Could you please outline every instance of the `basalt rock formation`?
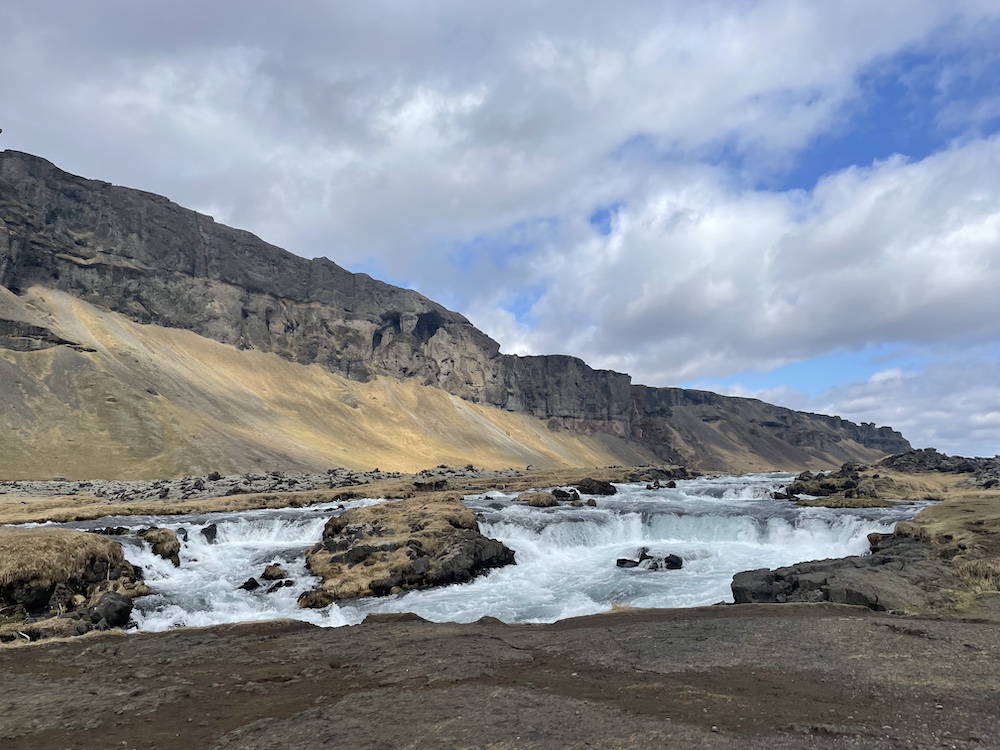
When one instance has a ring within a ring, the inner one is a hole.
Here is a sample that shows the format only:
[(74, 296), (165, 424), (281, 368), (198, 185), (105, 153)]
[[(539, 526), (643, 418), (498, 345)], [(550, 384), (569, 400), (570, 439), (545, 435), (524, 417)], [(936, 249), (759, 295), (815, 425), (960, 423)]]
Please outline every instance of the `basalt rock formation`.
[(352, 509), (327, 521), (321, 541), (306, 554), (309, 570), (323, 580), (320, 588), (304, 593), (299, 600), (299, 607), (322, 608), (334, 601), (362, 596), (379, 596), (455, 583), (464, 583), (491, 569), (514, 563), (514, 552), (498, 541), (481, 535), (474, 513), (457, 496), (432, 500), (418, 498)]
[(864, 606), (877, 611), (918, 612), (953, 607), (957, 593), (967, 588), (946, 562), (930, 544), (905, 536), (872, 534), (870, 555), (808, 562), (774, 570), (761, 569), (736, 573), (731, 585), (735, 603), (827, 602)]
[(132, 608), (131, 600), (149, 593), (140, 571), (125, 560), (122, 548), (117, 542), (91, 533), (64, 529), (30, 529), (4, 528), (0, 531), (0, 643), (22, 638), (33, 640), (56, 636), (70, 636), (127, 625)]
[(73, 176), (36, 157), (7, 150), (0, 154), (0, 347), (17, 351), (84, 346), (50, 327), (46, 320), (17, 301), (32, 287), (58, 290), (137, 322), (187, 330), (234, 347), (274, 353), (294, 363), (315, 364), (360, 383), (381, 376), (416, 381), (470, 401), (547, 420), (549, 429), (629, 441), (666, 463), (683, 463), (701, 468), (743, 470), (758, 468), (838, 465), (847, 459), (865, 461), (911, 449), (908, 442), (895, 430), (776, 407), (751, 399), (725, 397), (710, 392), (633, 385), (629, 375), (593, 369), (577, 358), (562, 355), (522, 357), (501, 354), (499, 345), (465, 318), (420, 295), (343, 269), (328, 259), (306, 260), (156, 195)]

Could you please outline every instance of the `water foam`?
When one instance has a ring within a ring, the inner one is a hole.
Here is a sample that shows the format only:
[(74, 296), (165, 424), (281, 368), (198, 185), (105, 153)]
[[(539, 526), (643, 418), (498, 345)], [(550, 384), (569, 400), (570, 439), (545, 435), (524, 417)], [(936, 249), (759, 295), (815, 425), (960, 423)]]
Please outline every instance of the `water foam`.
[[(497, 492), (466, 498), (479, 517), (482, 532), (515, 549), (517, 564), (493, 571), (467, 584), (332, 605), (324, 610), (301, 610), (296, 605), (298, 596), (318, 583), (305, 568), (304, 551), (320, 539), (325, 522), (342, 508), (334, 506), (178, 517), (104, 519), (74, 526), (124, 525), (134, 529), (155, 525), (187, 531), (179, 569), (154, 555), (137, 539), (124, 538), (127, 559), (142, 566), (154, 594), (137, 601), (134, 619), (142, 630), (162, 630), (182, 625), (202, 625), (291, 617), (330, 627), (358, 623), (370, 612), (412, 611), (432, 621), (473, 621), (487, 615), (509, 622), (546, 622), (605, 611), (616, 605), (639, 607), (687, 607), (732, 600), (729, 585), (733, 575), (741, 570), (778, 567), (802, 561), (865, 553), (869, 532), (890, 532), (895, 522), (915, 515), (918, 506), (859, 510), (804, 509), (771, 498), (772, 490), (788, 481), (789, 475), (751, 475), (681, 481), (677, 488), (647, 491), (641, 486), (621, 485), (616, 496), (597, 498), (598, 508), (532, 508), (513, 502), (513, 495)], [(653, 556), (679, 555), (684, 561), (683, 569), (672, 571), (618, 568), (617, 558), (635, 559), (643, 547)], [(238, 587), (271, 563), (281, 563), (294, 583), (268, 593), (268, 585), (250, 593)], [(218, 537), (210, 544), (200, 531), (215, 522)], [(345, 503), (344, 509), (377, 501)]]

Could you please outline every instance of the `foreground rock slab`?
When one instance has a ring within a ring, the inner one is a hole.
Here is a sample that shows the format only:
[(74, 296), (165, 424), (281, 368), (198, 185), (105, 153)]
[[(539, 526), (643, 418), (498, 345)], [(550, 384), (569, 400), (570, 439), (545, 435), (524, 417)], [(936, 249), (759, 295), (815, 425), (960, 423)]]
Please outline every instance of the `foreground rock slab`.
[(457, 496), (438, 499), (417, 498), (352, 509), (330, 520), (324, 530), (322, 541), (307, 553), (306, 559), (309, 570), (324, 580), (320, 588), (303, 594), (298, 601), (301, 607), (324, 607), (337, 600), (363, 596), (382, 595), (455, 583), (463, 583), (490, 569), (514, 563), (514, 552), (501, 543), (480, 534), (474, 513)]
[(968, 595), (967, 588), (950, 566), (931, 545), (911, 538), (889, 535), (873, 535), (871, 555), (807, 562), (773, 570), (762, 569), (742, 572), (735, 575), (731, 586), (735, 603), (829, 602), (862, 606), (875, 610), (911, 613), (954, 609), (959, 606), (962, 594)]
[(835, 605), (782, 605), (622, 612), (543, 625), (511, 626), (487, 620), (471, 624), (432, 624), (407, 615), (372, 618), (361, 626), (326, 630), (287, 621), (132, 635), (97, 634), (72, 641), (0, 648), (0, 746), (52, 750), (70, 747), (155, 747), (160, 750), (225, 749), (400, 748), (683, 748), (733, 750), (892, 750), (910, 747), (1000, 747), (1000, 644), (996, 620), (903, 618)]

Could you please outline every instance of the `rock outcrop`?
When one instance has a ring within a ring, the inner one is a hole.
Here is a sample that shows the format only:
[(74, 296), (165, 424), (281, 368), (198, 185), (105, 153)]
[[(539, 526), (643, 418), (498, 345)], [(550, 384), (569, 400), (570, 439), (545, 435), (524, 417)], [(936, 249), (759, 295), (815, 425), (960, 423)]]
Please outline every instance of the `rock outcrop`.
[(92, 630), (126, 626), (129, 618), (132, 599), (150, 593), (141, 579), (141, 572), (126, 561), (120, 544), (97, 534), (56, 528), (26, 529), (2, 528), (0, 532), (0, 641), (8, 641), (23, 637), (33, 640), (48, 637), (78, 635)]
[(514, 563), (514, 552), (501, 543), (481, 535), (474, 514), (457, 495), (446, 499), (413, 499), (353, 509), (331, 519), (325, 526), (322, 541), (306, 554), (307, 568), (323, 580), (321, 587), (303, 594), (298, 601), (301, 607), (320, 608), (338, 600), (366, 596), (377, 596), (467, 581), (491, 569)]
[(154, 554), (170, 562), (176, 567), (180, 566), (179, 554), (181, 547), (176, 531), (168, 529), (154, 527), (142, 530), (137, 534), (150, 545)]
[(501, 355), (499, 345), (461, 316), (416, 293), (349, 272), (326, 259), (305, 260), (156, 195), (72, 176), (37, 157), (8, 150), (0, 154), (0, 285), (11, 292), (0, 304), (0, 345), (19, 350), (78, 345), (16, 307), (17, 294), (36, 285), (61, 290), (139, 322), (186, 329), (235, 347), (273, 352), (292, 362), (319, 365), (353, 380), (366, 381), (378, 375), (416, 380), (468, 400), (547, 420), (551, 429), (612, 436), (636, 443), (663, 462), (730, 470), (838, 464), (846, 460), (868, 460), (911, 449), (904, 437), (889, 428), (774, 407), (752, 399), (725, 397), (706, 392), (634, 385), (627, 374), (592, 369), (576, 357)]
[(742, 572), (735, 575), (731, 586), (735, 603), (827, 602), (864, 606), (876, 611), (921, 612), (953, 606), (955, 593), (966, 588), (939, 553), (928, 543), (902, 536), (872, 534), (872, 554), (804, 563), (774, 570), (762, 569)]
[(972, 474), (975, 483), (988, 489), (997, 486), (1000, 481), (1000, 458), (950, 456), (939, 452), (932, 447), (889, 456), (881, 461), (880, 465), (888, 469), (906, 473), (925, 473), (932, 472), (956, 474)]

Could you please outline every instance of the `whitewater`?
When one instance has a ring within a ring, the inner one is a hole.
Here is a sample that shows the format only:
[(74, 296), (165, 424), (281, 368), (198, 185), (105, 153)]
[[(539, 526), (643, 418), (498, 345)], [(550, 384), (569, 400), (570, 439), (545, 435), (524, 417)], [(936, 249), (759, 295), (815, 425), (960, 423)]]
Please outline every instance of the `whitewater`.
[[(431, 621), (471, 622), (488, 615), (510, 623), (546, 622), (607, 611), (613, 607), (668, 608), (700, 606), (732, 601), (731, 578), (740, 571), (867, 553), (869, 532), (889, 533), (897, 521), (913, 518), (923, 504), (908, 504), (886, 509), (850, 509), (802, 508), (771, 496), (791, 479), (790, 474), (759, 474), (678, 480), (676, 488), (648, 490), (641, 485), (617, 485), (618, 495), (597, 498), (597, 508), (533, 508), (514, 501), (515, 494), (492, 492), (465, 498), (478, 515), (482, 534), (500, 540), (516, 552), (516, 565), (494, 570), (470, 583), (386, 597), (360, 599), (315, 610), (297, 608), (297, 598), (320, 582), (305, 569), (304, 552), (320, 540), (327, 519), (350, 508), (391, 500), (366, 500), (301, 508), (178, 516), (110, 517), (63, 526), (90, 530), (119, 525), (129, 530), (121, 539), (128, 561), (141, 567), (153, 594), (136, 600), (132, 618), (140, 630), (159, 631), (181, 626), (199, 626), (290, 617), (330, 627), (358, 624), (371, 612), (414, 612)], [(154, 555), (134, 532), (152, 526), (174, 529), (182, 539), (179, 568)], [(667, 571), (617, 567), (618, 558), (637, 559), (643, 549), (656, 558), (675, 553), (684, 560), (683, 569)], [(239, 587), (274, 562), (283, 566), (293, 583), (270, 591), (268, 583), (253, 592)], [(211, 544), (201, 531), (214, 523), (217, 536)]]

